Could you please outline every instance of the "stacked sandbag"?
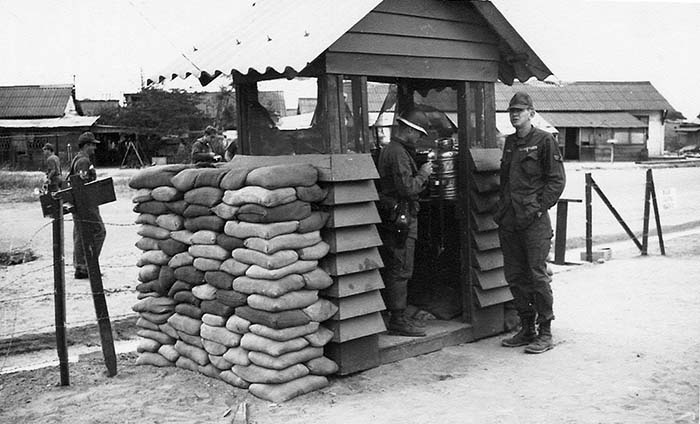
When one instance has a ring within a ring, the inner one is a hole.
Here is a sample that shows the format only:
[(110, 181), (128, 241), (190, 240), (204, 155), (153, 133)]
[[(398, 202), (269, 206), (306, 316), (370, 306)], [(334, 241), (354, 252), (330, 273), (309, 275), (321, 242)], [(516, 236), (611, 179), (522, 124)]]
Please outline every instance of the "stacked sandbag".
[(170, 239), (171, 229), (180, 222), (177, 213), (182, 196), (171, 182), (171, 178), (186, 168), (185, 164), (149, 168), (141, 172), (130, 181), (130, 186), (138, 190), (132, 199), (135, 204), (134, 211), (139, 214), (135, 222), (140, 225), (138, 233), (141, 237), (136, 244), (143, 252), (137, 264), (139, 268), (137, 291), (139, 302), (131, 308), (139, 314), (137, 334), (142, 338), (137, 348), (140, 353), (137, 363), (161, 366), (173, 366), (180, 356), (174, 347), (177, 340), (176, 334), (168, 329), (168, 321), (175, 311), (176, 302), (168, 293), (175, 281), (173, 270), (167, 266), (172, 256), (180, 250)]
[[(320, 233), (329, 215), (318, 207), (327, 192), (317, 184), (317, 171), (312, 165), (278, 165), (252, 169), (226, 168), (189, 168), (172, 175), (168, 185), (140, 188), (135, 198), (138, 221), (148, 220), (145, 241), (136, 244), (142, 249), (140, 279), (156, 294), (170, 299), (170, 314), (158, 328), (171, 338), (174, 352), (167, 360), (177, 366), (219, 378), (237, 387), (248, 388), (255, 396), (278, 402), (328, 385), (326, 376), (337, 371), (337, 364), (323, 356), (323, 347), (332, 337), (332, 332), (319, 324), (337, 312), (337, 307), (328, 300), (319, 298), (319, 291), (333, 284), (330, 276), (317, 265), (329, 250)], [(164, 207), (157, 209), (154, 201), (162, 202)], [(178, 201), (177, 211), (169, 206)], [(141, 277), (144, 268), (150, 273)]]

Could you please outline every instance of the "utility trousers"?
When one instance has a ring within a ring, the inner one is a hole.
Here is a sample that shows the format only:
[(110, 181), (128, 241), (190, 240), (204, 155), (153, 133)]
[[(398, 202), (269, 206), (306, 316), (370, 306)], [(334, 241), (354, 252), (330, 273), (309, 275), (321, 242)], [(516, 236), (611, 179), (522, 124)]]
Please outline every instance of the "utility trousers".
[[(86, 214), (86, 218), (81, 224), (85, 231), (92, 236), (92, 252), (95, 257), (99, 257), (103, 245), (106, 237), (106, 231), (98, 207), (94, 208), (89, 208)], [(87, 272), (87, 263), (82, 238), (77, 226), (74, 222), (73, 233), (74, 248), (73, 261), (74, 267), (76, 271)], [(75, 214), (73, 219), (78, 220)], [(90, 244), (90, 238), (86, 241)], [(85, 248), (89, 248), (86, 244)]]
[(544, 213), (526, 228), (521, 230), (499, 227), (499, 234), (504, 261), (504, 273), (514, 298), (514, 305), (521, 319), (536, 319), (538, 323), (554, 319), (553, 306), (553, 295), (551, 287), (551, 278), (547, 272), (546, 260), (551, 246), (552, 232), (551, 223), (548, 213)]

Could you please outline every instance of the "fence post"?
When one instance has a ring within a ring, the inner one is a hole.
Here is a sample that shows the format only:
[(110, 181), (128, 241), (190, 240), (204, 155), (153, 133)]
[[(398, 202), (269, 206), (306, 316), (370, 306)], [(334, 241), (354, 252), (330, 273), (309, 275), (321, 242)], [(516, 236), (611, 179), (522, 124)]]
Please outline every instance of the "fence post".
[(66, 325), (65, 284), (64, 280), (65, 272), (64, 247), (64, 229), (63, 202), (60, 198), (55, 200), (55, 208), (53, 212), (53, 254), (55, 314), (56, 339), (59, 362), (61, 386), (67, 386), (70, 384), (69, 379), (69, 372), (68, 355), (66, 333)]
[(655, 186), (651, 169), (648, 169), (647, 174), (649, 190), (651, 194), (651, 199), (652, 199), (655, 217), (655, 220), (659, 242), (660, 252), (663, 255), (665, 255), (665, 249), (661, 225), (659, 212), (655, 189)]
[(554, 263), (560, 265), (565, 265), (566, 263), (565, 259), (567, 230), (568, 204), (571, 202), (581, 203), (581, 199), (560, 199), (557, 201), (556, 224), (554, 257)]
[(585, 173), (585, 202), (586, 224), (586, 234), (585, 238), (586, 246), (586, 262), (593, 262), (592, 255), (592, 190), (591, 188), (592, 184), (592, 180), (591, 173)]
[(650, 188), (651, 169), (648, 169), (646, 173), (645, 193), (644, 204), (643, 220), (642, 241), (641, 255), (646, 256), (648, 252), (649, 221), (650, 206), (651, 186)]

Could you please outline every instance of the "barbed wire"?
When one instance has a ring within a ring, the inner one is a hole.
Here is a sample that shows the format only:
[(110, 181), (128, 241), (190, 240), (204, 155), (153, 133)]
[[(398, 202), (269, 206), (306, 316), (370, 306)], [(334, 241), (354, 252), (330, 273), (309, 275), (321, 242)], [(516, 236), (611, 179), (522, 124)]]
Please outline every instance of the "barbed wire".
[[(32, 295), (10, 298), (0, 299), (0, 304), (5, 303), (14, 302), (22, 300), (28, 300), (54, 296), (56, 295), (55, 289), (54, 291)], [(109, 294), (123, 293), (125, 292), (134, 293), (138, 291), (136, 289), (128, 288), (122, 289), (118, 288), (116, 289), (104, 289), (102, 293)], [(100, 294), (97, 292), (67, 292), (64, 294), (68, 297), (80, 297), (91, 296), (95, 294)]]
[[(25, 330), (14, 332), (7, 337), (3, 337), (1, 340), (9, 340), (10, 345), (14, 342), (14, 338), (29, 334), (33, 334), (41, 330), (55, 329), (55, 322), (50, 324), (44, 325)], [(86, 324), (97, 324), (97, 319), (94, 318), (67, 323), (67, 329), (82, 326)], [(126, 313), (127, 314), (112, 315), (109, 317), (110, 321), (121, 320), (119, 319), (134, 317), (138, 315), (136, 312)], [(15, 312), (15, 322), (16, 320), (16, 314)]]
[(9, 282), (4, 285), (0, 286), (0, 290), (1, 290), (9, 286), (10, 284), (15, 283), (21, 280), (27, 276), (46, 269), (48, 268), (52, 268), (54, 264), (50, 264), (48, 265), (42, 266), (42, 267), (30, 270), (19, 276), (14, 278), (13, 280)]
[[(0, 366), (0, 369), (4, 369), (6, 363), (11, 351), (12, 347), (14, 343), (14, 336), (10, 341), (5, 352), (3, 356), (3, 359), (2, 366)], [(17, 319), (19, 307), (15, 307), (14, 310), (14, 314), (11, 326), (13, 335), (15, 332)]]

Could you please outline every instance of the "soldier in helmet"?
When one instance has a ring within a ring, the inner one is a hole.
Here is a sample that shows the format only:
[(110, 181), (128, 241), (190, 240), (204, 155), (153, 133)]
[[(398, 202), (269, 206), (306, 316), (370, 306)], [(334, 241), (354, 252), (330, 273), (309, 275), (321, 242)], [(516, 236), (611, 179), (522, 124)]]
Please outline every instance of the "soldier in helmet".
[[(397, 132), (392, 136), (391, 140), (380, 152), (377, 166), (380, 177), (380, 194), (379, 208), (384, 221), (380, 227), (380, 233), (383, 243), (381, 250), (384, 267), (382, 272), (385, 285), (384, 298), (390, 314), (388, 328), (389, 332), (398, 335), (416, 337), (425, 336), (425, 330), (406, 314), (408, 286), (408, 282), (413, 272), (415, 246), (418, 230), (417, 212), (419, 207), (418, 194), (426, 188), (433, 166), (428, 162), (419, 169), (415, 163), (416, 142), (422, 137), (427, 135), (428, 119), (423, 111), (411, 110), (397, 118), (398, 124)], [(400, 201), (407, 205), (407, 231), (403, 234), (397, 233), (396, 228), (386, 218)]]
[(502, 341), (502, 345), (508, 347), (525, 346), (526, 353), (542, 353), (553, 348), (551, 322), (554, 318), (551, 278), (547, 271), (546, 261), (550, 248), (553, 233), (548, 210), (556, 204), (565, 187), (565, 174), (562, 157), (556, 142), (550, 134), (533, 126), (531, 121), (535, 113), (532, 99), (527, 93), (517, 92), (509, 103), (510, 120), (517, 132), (506, 137), (500, 171), (500, 198), (494, 218), (499, 225), (499, 234), (504, 260), (504, 273), (514, 298), (514, 304), (521, 321), (522, 328), (517, 334)]

